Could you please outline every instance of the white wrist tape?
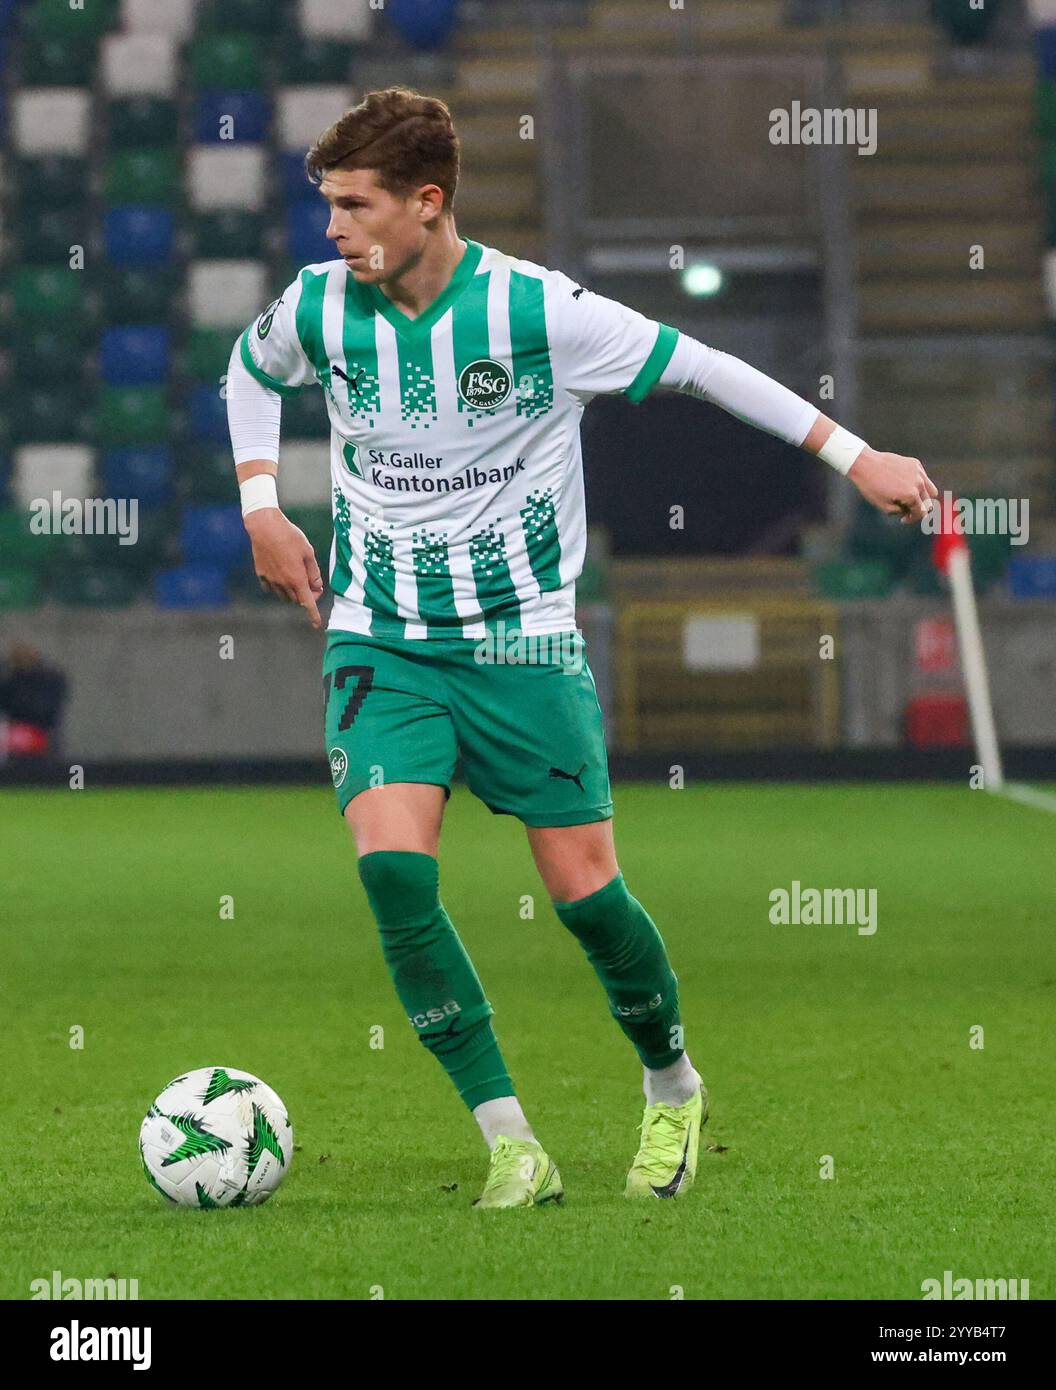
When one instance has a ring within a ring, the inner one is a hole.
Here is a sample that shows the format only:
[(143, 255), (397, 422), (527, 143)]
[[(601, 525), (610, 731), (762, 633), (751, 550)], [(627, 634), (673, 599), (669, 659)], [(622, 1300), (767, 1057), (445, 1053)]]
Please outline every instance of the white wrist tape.
[(847, 430), (838, 425), (818, 453), (818, 457), (840, 473), (846, 475), (863, 450), (868, 447), (865, 441), (854, 435)]
[(279, 508), (275, 476), (268, 474), (259, 474), (239, 483), (243, 518), (258, 510), (266, 508)]

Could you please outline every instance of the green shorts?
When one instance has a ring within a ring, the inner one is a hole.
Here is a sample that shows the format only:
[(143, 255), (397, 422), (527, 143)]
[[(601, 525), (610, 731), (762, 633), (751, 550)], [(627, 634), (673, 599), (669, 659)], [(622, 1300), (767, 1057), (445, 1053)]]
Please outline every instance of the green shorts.
[(484, 644), (467, 638), (410, 640), (373, 637), (335, 629), (329, 630), (323, 668), (326, 746), (340, 811), (361, 791), (394, 781), (444, 785), (448, 796), (459, 757), (467, 786), (496, 814), (513, 814), (529, 826), (572, 825), (609, 819), (613, 811), (601, 710), (581, 633), (571, 632), (517, 641), (508, 633), (505, 642)]

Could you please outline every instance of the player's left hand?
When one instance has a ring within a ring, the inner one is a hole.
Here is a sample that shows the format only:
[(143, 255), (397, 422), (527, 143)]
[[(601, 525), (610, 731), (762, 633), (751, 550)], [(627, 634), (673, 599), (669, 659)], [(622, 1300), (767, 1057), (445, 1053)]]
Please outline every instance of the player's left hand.
[(920, 522), (934, 504), (932, 500), (938, 497), (938, 489), (928, 476), (919, 459), (874, 450), (867, 447), (855, 461), (847, 475), (868, 502), (887, 514), (896, 515), (901, 513), (903, 524)]

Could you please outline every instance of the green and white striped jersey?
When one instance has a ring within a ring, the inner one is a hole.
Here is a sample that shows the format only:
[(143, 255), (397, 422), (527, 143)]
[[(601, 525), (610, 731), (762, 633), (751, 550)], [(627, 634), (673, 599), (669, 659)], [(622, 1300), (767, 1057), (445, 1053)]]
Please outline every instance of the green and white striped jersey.
[(584, 406), (595, 393), (620, 393), (640, 401), (656, 383), (673, 353), (677, 332), (615, 302), (583, 290), (567, 277), (470, 241), (450, 284), (423, 315), (410, 320), (375, 287), (358, 285), (341, 259), (309, 266), (241, 337), (241, 360), (256, 380), (284, 395), (317, 381), (325, 390), (331, 426), (331, 475), (335, 532), (329, 577), (335, 596), (329, 627), (385, 637), (479, 639), (497, 619), (528, 634), (575, 629), (575, 582), (582, 569), (586, 532), (579, 425)]

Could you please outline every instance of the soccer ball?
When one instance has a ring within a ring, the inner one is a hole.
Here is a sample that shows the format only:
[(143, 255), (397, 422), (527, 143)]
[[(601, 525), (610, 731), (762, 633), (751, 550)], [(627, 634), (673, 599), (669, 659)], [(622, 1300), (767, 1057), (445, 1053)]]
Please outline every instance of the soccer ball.
[(278, 1188), (293, 1158), (293, 1132), (285, 1105), (271, 1088), (250, 1073), (231, 1068), (203, 1067), (173, 1079), (149, 1108), (140, 1130), (139, 1146), (147, 1181), (164, 1197), (177, 1204), (205, 1208), (262, 1204)]

